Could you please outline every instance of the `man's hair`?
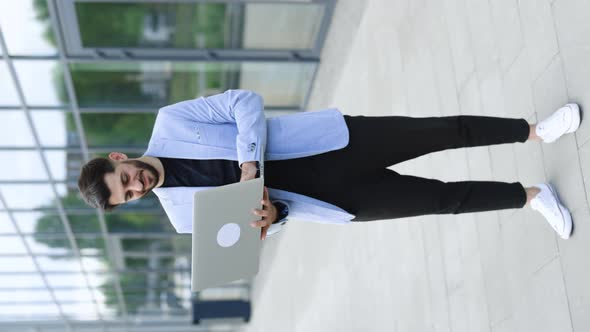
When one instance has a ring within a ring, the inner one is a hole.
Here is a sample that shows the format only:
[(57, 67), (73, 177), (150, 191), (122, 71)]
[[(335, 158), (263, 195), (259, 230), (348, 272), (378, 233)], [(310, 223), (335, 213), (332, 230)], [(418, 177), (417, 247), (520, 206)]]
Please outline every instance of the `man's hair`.
[(110, 160), (106, 158), (100, 157), (91, 160), (82, 167), (78, 181), (78, 188), (85, 202), (89, 205), (95, 208), (100, 208), (106, 211), (110, 211), (119, 205), (113, 205), (108, 202), (111, 192), (104, 180), (105, 174), (116, 171)]

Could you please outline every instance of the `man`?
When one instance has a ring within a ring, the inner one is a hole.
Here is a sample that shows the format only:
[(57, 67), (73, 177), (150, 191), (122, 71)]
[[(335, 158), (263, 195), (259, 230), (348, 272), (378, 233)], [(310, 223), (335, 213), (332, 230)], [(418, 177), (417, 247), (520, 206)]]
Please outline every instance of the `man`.
[(179, 233), (192, 233), (192, 201), (194, 192), (216, 186), (256, 178), (263, 145), (265, 156), (265, 188), (262, 210), (252, 211), (262, 219), (251, 226), (261, 228), (261, 239), (265, 238), (269, 228), (274, 223), (284, 224), (287, 217), (325, 223), (343, 223), (398, 218), (429, 214), (453, 214), (523, 207), (529, 202), (533, 209), (540, 212), (562, 238), (569, 238), (572, 228), (571, 214), (561, 203), (553, 187), (547, 183), (525, 188), (518, 182), (512, 183), (485, 181), (446, 182), (401, 174), (386, 168), (391, 165), (432, 152), (456, 148), (520, 142), (534, 140), (551, 143), (564, 134), (574, 132), (581, 122), (577, 104), (567, 104), (538, 124), (529, 124), (523, 119), (476, 116), (459, 116), (416, 118), (399, 116), (372, 117), (343, 115), (336, 109), (302, 113), (265, 119), (262, 98), (251, 90), (229, 90), (224, 93), (176, 103), (159, 110), (147, 150), (141, 158), (131, 159), (119, 152), (111, 152), (108, 158), (96, 158), (83, 166), (78, 184), (82, 195), (88, 204), (108, 211), (119, 205), (142, 197), (151, 190), (157, 195), (172, 224)]

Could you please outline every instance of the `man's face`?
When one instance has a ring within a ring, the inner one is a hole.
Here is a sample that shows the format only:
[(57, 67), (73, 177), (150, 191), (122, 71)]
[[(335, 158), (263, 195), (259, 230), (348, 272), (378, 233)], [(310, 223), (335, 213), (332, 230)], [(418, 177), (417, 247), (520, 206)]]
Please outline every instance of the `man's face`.
[(156, 169), (152, 166), (144, 162), (137, 160), (124, 160), (115, 162), (115, 172), (106, 174), (104, 178), (106, 184), (112, 193), (109, 199), (109, 203), (115, 205), (121, 204), (141, 198), (157, 185), (159, 181), (159, 175)]

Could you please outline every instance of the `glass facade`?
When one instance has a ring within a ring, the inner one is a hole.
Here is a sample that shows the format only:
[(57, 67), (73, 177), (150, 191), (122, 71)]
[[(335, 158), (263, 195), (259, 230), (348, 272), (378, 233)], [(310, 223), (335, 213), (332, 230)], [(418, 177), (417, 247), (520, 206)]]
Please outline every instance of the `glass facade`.
[(251, 89), (263, 95), (267, 117), (304, 110), (318, 65), (320, 52), (332, 14), (335, 0), (304, 1), (300, 0), (180, 0), (174, 1), (134, 0), (25, 0), (21, 1), (0, 1), (0, 331), (233, 331), (241, 325), (234, 320), (204, 320), (205, 325), (192, 325), (194, 302), (239, 300), (249, 301), (250, 280), (240, 280), (225, 286), (192, 293), (190, 287), (191, 237), (175, 232), (154, 193), (106, 214), (85, 204), (76, 188), (81, 165), (94, 157), (107, 157), (110, 151), (123, 152), (131, 158), (140, 157), (146, 149), (158, 108), (175, 102), (220, 93), (228, 89)]

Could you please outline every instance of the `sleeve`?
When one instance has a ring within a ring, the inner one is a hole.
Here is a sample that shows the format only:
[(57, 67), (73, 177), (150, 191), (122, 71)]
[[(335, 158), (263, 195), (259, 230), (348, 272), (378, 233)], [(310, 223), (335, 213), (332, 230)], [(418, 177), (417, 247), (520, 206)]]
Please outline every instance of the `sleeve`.
[(277, 220), (272, 224), (274, 224), (278, 223), (283, 224), (287, 222), (287, 217), (289, 212), (289, 208), (287, 203), (283, 201), (277, 201), (279, 200), (271, 202), (275, 205), (278, 213)]
[(261, 158), (262, 149), (266, 144), (266, 138), (267, 134), (266, 121), (263, 109), (263, 101), (262, 97), (253, 91), (243, 90), (227, 90), (226, 92), (208, 97), (201, 97), (196, 99), (184, 101), (164, 107), (160, 111), (187, 121), (193, 121), (212, 124), (235, 123), (238, 130), (238, 134), (236, 138), (238, 161), (241, 168), (243, 162), (250, 161), (256, 161), (258, 166)]

